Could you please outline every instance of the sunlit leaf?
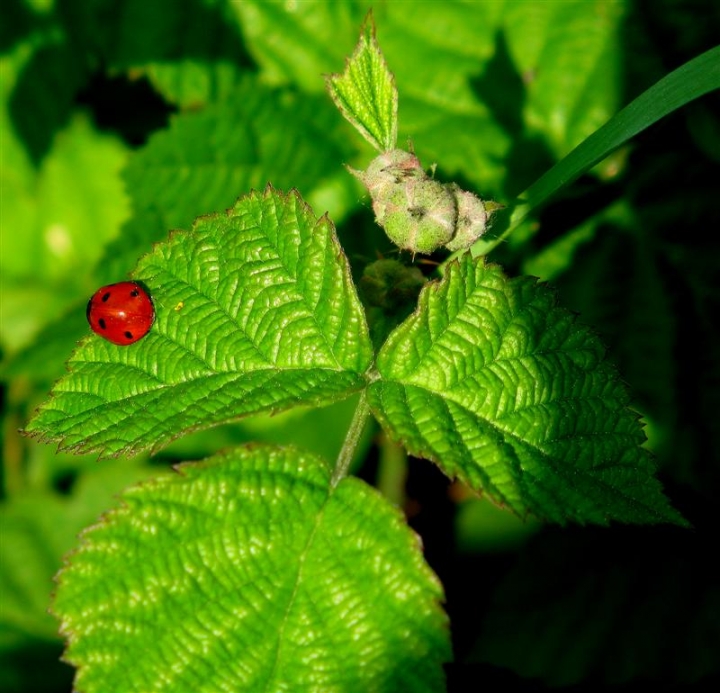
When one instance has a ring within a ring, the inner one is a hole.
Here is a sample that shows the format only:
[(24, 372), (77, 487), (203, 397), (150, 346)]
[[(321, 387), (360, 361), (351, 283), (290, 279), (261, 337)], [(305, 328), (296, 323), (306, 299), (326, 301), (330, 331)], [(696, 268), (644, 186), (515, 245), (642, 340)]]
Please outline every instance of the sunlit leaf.
[(423, 289), (417, 311), (391, 335), (378, 356), (377, 367), (381, 377), (370, 386), (370, 404), (383, 426), (413, 454), (433, 460), (447, 473), (523, 516), (528, 513), (556, 522), (683, 522), (661, 493), (650, 457), (640, 446), (645, 439), (637, 415), (628, 409), (628, 393), (613, 369), (604, 359), (604, 348), (588, 329), (578, 324), (573, 315), (559, 306), (553, 293), (530, 278), (507, 279), (498, 266), (487, 265), (466, 255), (449, 266), (446, 278)]
[(186, 431), (226, 422), (251, 413), (281, 410), (297, 404), (331, 403), (361, 388), (371, 351), (364, 315), (329, 219), (316, 219), (297, 193), (282, 194), (268, 188), (265, 193), (248, 194), (226, 213), (199, 218), (191, 232), (177, 232), (141, 260), (134, 275), (151, 290), (157, 313), (156, 323), (143, 341), (122, 348), (95, 336), (87, 338), (69, 360), (70, 373), (55, 385), (52, 396), (26, 428), (29, 432), (75, 450), (126, 453), (158, 447)]
[(116, 693), (135, 693), (152, 681), (154, 690), (208, 692), (244, 690), (443, 691), (444, 676), (441, 664), (451, 656), (445, 616), (439, 606), (443, 590), (423, 560), (416, 537), (407, 528), (400, 513), (375, 491), (353, 477), (332, 486), (329, 471), (319, 459), (293, 449), (255, 446), (179, 467), (180, 472), (126, 492), (123, 505), (90, 530), (62, 573), (53, 607), (70, 642), (66, 657), (79, 668), (75, 687), (85, 693), (105, 691), (110, 680)]
[(398, 100), (397, 88), (376, 39), (374, 23), (370, 14), (366, 21), (354, 53), (347, 61), (343, 73), (331, 75), (326, 79), (329, 94), (345, 117), (370, 144), (380, 152), (393, 150), (397, 144)]

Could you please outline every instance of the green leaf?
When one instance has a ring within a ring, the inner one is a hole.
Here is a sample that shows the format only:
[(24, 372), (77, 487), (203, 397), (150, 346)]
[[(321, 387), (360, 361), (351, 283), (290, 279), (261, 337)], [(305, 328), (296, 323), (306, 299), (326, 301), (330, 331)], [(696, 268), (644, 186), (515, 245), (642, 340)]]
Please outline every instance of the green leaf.
[(141, 260), (134, 276), (145, 283), (152, 293), (157, 315), (152, 331), (141, 341), (128, 347), (118, 347), (94, 335), (86, 339), (69, 360), (70, 374), (57, 383), (50, 398), (28, 425), (27, 431), (45, 439), (60, 441), (65, 449), (117, 454), (157, 448), (186, 431), (222, 423), (253, 413), (282, 410), (298, 404), (331, 403), (360, 389), (372, 355), (364, 315), (331, 222), (325, 216), (318, 221), (296, 191), (285, 195), (269, 188), (263, 193), (250, 193), (227, 212), (198, 219), (191, 233), (177, 232)]
[(13, 166), (3, 170), (0, 182), (5, 193), (0, 209), (0, 271), (2, 278), (3, 307), (0, 328), (0, 338), (11, 348), (20, 347), (46, 321), (57, 316), (70, 301), (91, 291), (94, 285), (92, 267), (99, 258), (105, 241), (117, 233), (129, 210), (119, 172), (127, 157), (127, 151), (117, 138), (93, 131), (87, 118), (78, 116), (58, 135), (38, 171), (28, 174), (12, 155), (13, 144), (8, 149)]
[(529, 512), (553, 522), (684, 522), (662, 495), (649, 454), (640, 447), (645, 439), (637, 416), (627, 408), (628, 396), (616, 373), (605, 360), (602, 344), (567, 311), (558, 306), (554, 294), (528, 277), (506, 279), (498, 266), (487, 266), (466, 254), (457, 262), (450, 264), (444, 281), (427, 286), (420, 295), (419, 309), (391, 335), (378, 356), (377, 368), (381, 377), (370, 385), (368, 402), (383, 426), (414, 455), (434, 460), (448, 476), (455, 477), (523, 516)]
[(624, 2), (608, 3), (600, 9), (591, 3), (539, 2), (527, 1), (508, 3), (503, 14), (503, 25), (512, 62), (526, 89), (523, 95), (522, 114), (527, 131), (541, 134), (554, 155), (559, 158), (599, 127), (617, 110), (622, 82), (621, 72), (622, 66), (619, 38), (626, 9)]
[(368, 14), (357, 46), (352, 56), (348, 59), (343, 73), (331, 75), (326, 78), (326, 84), (331, 97), (345, 117), (371, 145), (381, 152), (395, 149), (397, 141), (398, 103), (398, 95), (393, 76), (388, 68), (375, 36), (375, 26), (371, 14)]
[(86, 471), (69, 496), (44, 491), (30, 490), (4, 500), (0, 507), (0, 525), (3, 531), (0, 547), (0, 643), (5, 647), (22, 645), (24, 641), (36, 639), (54, 640), (58, 637), (56, 625), (48, 614), (47, 609), (53, 587), (52, 577), (61, 566), (63, 555), (73, 547), (80, 531), (90, 523), (95, 521), (106, 508), (114, 495), (130, 484), (148, 476), (151, 468), (146, 465), (98, 465), (93, 462), (94, 466)]
[(166, 228), (188, 228), (197, 214), (230, 207), (238, 191), (263, 188), (269, 183), (278, 188), (296, 187), (306, 197), (328, 178), (328, 162), (337, 167), (346, 152), (339, 130), (344, 123), (328, 100), (271, 89), (252, 78), (245, 78), (226, 101), (212, 104), (200, 112), (183, 113), (173, 118), (169, 129), (154, 134), (147, 146), (131, 159), (124, 175), (129, 192), (137, 209), (152, 210), (160, 215)]
[(150, 680), (155, 691), (192, 691), (196, 693), (246, 690), (443, 691), (442, 663), (451, 657), (446, 617), (439, 606), (443, 589), (422, 558), (417, 538), (408, 529), (400, 513), (372, 488), (351, 477), (332, 487), (329, 471), (319, 459), (294, 449), (258, 446), (230, 452), (178, 468), (180, 472), (127, 491), (122, 507), (108, 514), (102, 523), (85, 533), (82, 544), (61, 574), (53, 608), (70, 643), (65, 657), (79, 668), (75, 685), (85, 693), (105, 691), (110, 680), (116, 693), (145, 691)]
[(504, 232), (498, 236), (480, 239), (473, 247), (473, 255), (483, 255), (488, 253), (510, 234), (531, 211), (538, 208), (561, 189), (568, 185), (630, 139), (670, 113), (705, 94), (720, 88), (720, 45), (689, 61), (666, 76), (634, 100), (584, 141), (521, 194), (513, 207)]
[(264, 84), (293, 84), (306, 93), (321, 93), (323, 85), (321, 75), (330, 73), (341, 63), (355, 43), (358, 29), (369, 9), (369, 2), (313, 2), (300, 5), (260, 0), (248, 0), (243, 2), (231, 2), (228, 9), (235, 14), (245, 42), (257, 65)]
[(231, 97), (242, 83), (242, 72), (237, 64), (227, 61), (208, 63), (204, 61), (186, 59), (181, 61), (165, 62), (152, 62), (145, 70), (150, 81), (167, 100), (185, 109), (196, 109), (201, 105), (211, 102), (219, 102)]

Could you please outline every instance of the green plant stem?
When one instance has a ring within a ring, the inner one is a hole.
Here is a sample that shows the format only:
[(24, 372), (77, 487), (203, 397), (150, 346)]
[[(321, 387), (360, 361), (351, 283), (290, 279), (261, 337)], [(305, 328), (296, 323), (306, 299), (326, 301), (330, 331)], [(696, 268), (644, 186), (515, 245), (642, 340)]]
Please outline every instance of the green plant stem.
[(341, 479), (347, 475), (361, 436), (370, 414), (370, 409), (367, 403), (367, 398), (364, 390), (360, 396), (357, 406), (341, 449), (337, 459), (331, 481), (333, 486), (337, 485)]

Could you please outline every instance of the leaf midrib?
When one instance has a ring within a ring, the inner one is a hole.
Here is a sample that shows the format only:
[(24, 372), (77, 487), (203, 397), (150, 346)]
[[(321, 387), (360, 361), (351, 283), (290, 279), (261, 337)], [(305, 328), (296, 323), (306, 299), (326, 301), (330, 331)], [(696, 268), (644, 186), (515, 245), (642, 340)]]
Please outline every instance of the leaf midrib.
[(289, 614), (296, 599), (302, 582), (303, 572), (307, 558), (313, 545), (315, 537), (321, 525), (324, 514), (334, 492), (334, 488), (329, 486), (326, 493), (326, 497), (316, 514), (314, 524), (308, 536), (306, 544), (297, 561), (297, 571), (292, 593), (288, 601), (278, 634), (274, 660), (270, 668), (265, 690), (269, 692), (277, 690), (272, 685), (278, 670), (284, 641), (283, 637), (287, 626)]

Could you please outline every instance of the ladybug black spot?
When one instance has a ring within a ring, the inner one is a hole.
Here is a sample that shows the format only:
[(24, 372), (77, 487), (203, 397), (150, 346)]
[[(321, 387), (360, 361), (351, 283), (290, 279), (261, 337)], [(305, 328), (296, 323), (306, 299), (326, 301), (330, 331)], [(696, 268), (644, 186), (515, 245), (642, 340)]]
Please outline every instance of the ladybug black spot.
[(139, 296), (139, 291), (136, 289), (135, 289), (131, 291), (130, 294), (131, 297), (135, 297)]
[(106, 329), (106, 324), (104, 319), (102, 318), (101, 317), (98, 321), (99, 326), (104, 330)]
[(129, 340), (133, 340), (133, 336), (131, 332), (127, 331), (124, 334), (127, 339)]
[(102, 302), (107, 302), (111, 295), (111, 292), (105, 292), (107, 293), (103, 294), (102, 299), (101, 297)]

